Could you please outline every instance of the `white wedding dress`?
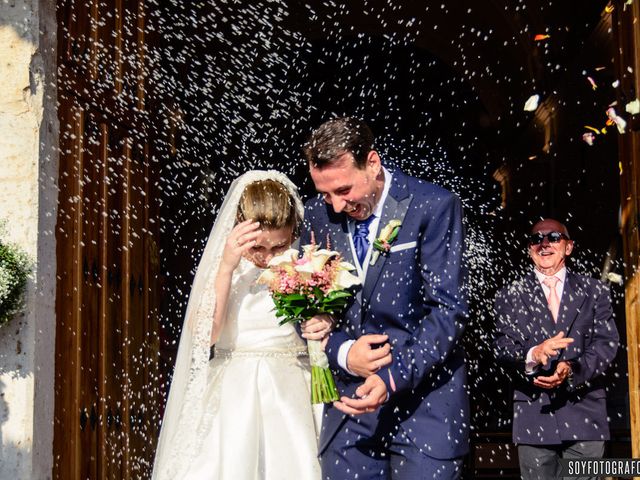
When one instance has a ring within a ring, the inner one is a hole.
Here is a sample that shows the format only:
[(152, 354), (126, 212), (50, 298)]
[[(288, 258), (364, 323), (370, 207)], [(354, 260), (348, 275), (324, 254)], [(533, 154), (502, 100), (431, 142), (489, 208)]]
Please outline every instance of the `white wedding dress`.
[(255, 284), (260, 270), (244, 258), (234, 273), (226, 321), (216, 346), (216, 357), (209, 361), (209, 348), (216, 303), (215, 282), (227, 239), (235, 224), (241, 195), (248, 184), (269, 179), (280, 183), (289, 191), (299, 219), (303, 218), (304, 208), (295, 185), (281, 172), (253, 170), (245, 173), (233, 181), (221, 206), (201, 257), (191, 289), (154, 461), (152, 480), (320, 480), (317, 444), (321, 406), (312, 407), (310, 400), (310, 371), (305, 343), (291, 325), (279, 326), (273, 311), (273, 302), (266, 288)]
[(193, 418), (193, 427), (200, 445), (182, 479), (187, 480), (254, 480), (258, 479), (307, 480), (320, 479), (320, 469), (317, 457), (317, 433), (319, 429), (320, 409), (310, 403), (310, 370), (305, 344), (291, 324), (279, 326), (273, 310), (273, 302), (266, 287), (255, 284), (261, 270), (243, 258), (234, 274), (226, 322), (215, 348), (215, 357), (210, 361), (207, 374), (208, 378), (202, 399), (202, 411), (207, 412), (200, 418)]

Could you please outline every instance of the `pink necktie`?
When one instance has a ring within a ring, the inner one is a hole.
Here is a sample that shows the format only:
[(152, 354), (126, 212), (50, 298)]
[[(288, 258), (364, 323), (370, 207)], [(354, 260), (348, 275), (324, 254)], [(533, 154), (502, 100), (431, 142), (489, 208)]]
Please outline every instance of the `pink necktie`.
[(548, 306), (552, 314), (554, 322), (557, 322), (557, 318), (559, 311), (560, 301), (556, 289), (556, 284), (561, 280), (553, 275), (552, 277), (546, 277), (543, 282), (550, 290), (547, 300), (548, 300)]

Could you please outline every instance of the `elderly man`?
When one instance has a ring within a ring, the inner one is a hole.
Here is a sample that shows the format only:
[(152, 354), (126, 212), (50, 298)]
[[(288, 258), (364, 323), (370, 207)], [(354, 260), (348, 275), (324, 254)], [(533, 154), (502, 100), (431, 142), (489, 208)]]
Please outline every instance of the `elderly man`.
[(528, 241), (529, 255), (534, 265), (533, 271), (501, 291), (496, 297), (497, 331), (494, 347), (498, 359), (515, 367), (513, 442), (517, 443), (522, 479), (557, 479), (560, 473), (559, 458), (603, 457), (604, 443), (609, 437), (603, 374), (615, 356), (618, 346), (618, 334), (614, 323), (608, 288), (599, 281), (570, 271), (565, 264), (574, 247), (567, 228), (555, 219), (545, 219), (535, 224)]
[[(437, 186), (384, 167), (378, 154), (373, 148), (373, 135), (365, 123), (355, 118), (338, 118), (327, 122), (313, 132), (305, 148), (310, 174), (319, 196), (306, 204), (305, 217), (317, 239), (331, 238), (332, 246), (355, 264), (364, 285), (329, 340), (326, 349), (342, 398), (325, 410), (319, 449), (324, 479), (453, 479), (461, 477), (462, 456), (468, 452), (469, 413), (464, 360), (458, 343), (467, 317), (467, 302), (461, 290), (464, 275), (462, 267), (463, 240), (462, 211), (459, 198)], [(309, 233), (304, 231), (301, 242), (309, 242)]]

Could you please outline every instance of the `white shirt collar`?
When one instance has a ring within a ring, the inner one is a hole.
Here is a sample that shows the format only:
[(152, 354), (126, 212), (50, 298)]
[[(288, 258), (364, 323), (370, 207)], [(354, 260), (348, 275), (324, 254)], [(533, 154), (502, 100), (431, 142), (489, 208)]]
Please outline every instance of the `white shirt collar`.
[[(553, 275), (551, 276), (557, 277), (560, 281), (560, 283), (564, 284), (566, 278), (566, 274), (567, 272), (566, 267), (563, 266), (560, 270)], [(534, 266), (534, 271), (539, 282), (541, 283), (543, 282), (545, 278), (549, 277), (550, 276), (544, 274), (539, 271)]]
[(384, 178), (384, 184), (382, 192), (379, 200), (373, 213), (377, 218), (381, 218), (382, 214), (383, 207), (387, 197), (390, 189), (392, 176), (390, 172), (383, 166), (382, 167)]

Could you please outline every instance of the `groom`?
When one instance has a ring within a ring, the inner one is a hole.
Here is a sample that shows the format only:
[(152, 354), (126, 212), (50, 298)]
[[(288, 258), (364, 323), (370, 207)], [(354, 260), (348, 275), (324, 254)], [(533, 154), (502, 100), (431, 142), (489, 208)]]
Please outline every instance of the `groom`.
[[(447, 190), (405, 174), (399, 170), (386, 170), (373, 146), (373, 134), (365, 122), (354, 118), (338, 118), (325, 123), (312, 133), (304, 148), (311, 177), (320, 196), (306, 203), (305, 218), (316, 239), (330, 238), (333, 246), (355, 265), (364, 284), (328, 341), (326, 351), (342, 398), (325, 409), (319, 447), (324, 479), (456, 479), (461, 477), (462, 459), (468, 450), (469, 412), (463, 352), (458, 344), (467, 318), (467, 303), (462, 288), (464, 274), (462, 266), (463, 240), (462, 212), (459, 199)], [(374, 247), (374, 242), (392, 219), (401, 222), (397, 238), (380, 251)], [(304, 233), (300, 242), (309, 243), (309, 232)]]

